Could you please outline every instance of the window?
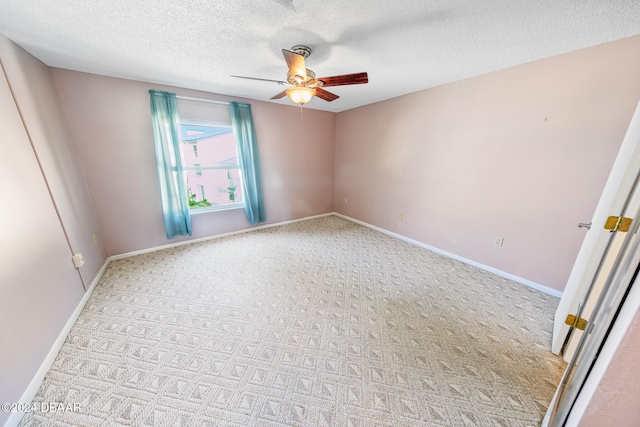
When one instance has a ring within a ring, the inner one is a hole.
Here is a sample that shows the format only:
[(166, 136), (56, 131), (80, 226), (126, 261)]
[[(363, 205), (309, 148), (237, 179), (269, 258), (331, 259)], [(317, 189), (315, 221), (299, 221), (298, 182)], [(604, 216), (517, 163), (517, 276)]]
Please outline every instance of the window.
[(181, 120), (181, 149), (190, 209), (200, 211), (219, 210), (245, 206), (242, 195), (242, 183), (235, 138), (229, 123), (200, 122)]

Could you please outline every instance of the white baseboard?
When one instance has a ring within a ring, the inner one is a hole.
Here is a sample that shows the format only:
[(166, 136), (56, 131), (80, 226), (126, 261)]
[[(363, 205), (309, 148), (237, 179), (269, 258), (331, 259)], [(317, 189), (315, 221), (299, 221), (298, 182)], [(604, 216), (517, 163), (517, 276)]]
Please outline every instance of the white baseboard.
[(509, 279), (558, 298), (562, 297), (562, 291), (557, 290), (531, 281), (529, 280), (477, 262), (446, 251), (407, 237), (350, 217), (336, 212), (334, 212), (334, 215), (394, 237), (415, 245), (429, 250), (436, 253), (455, 259), (464, 263), (492, 273), (505, 278)]
[[(32, 402), (43, 382), (46, 375), (51, 368), (67, 337), (90, 297), (97, 284), (98, 284), (110, 262), (110, 258), (106, 258), (100, 268), (93, 278), (88, 289), (67, 321), (29, 385), (21, 397), (18, 403), (28, 404)], [(4, 427), (16, 427), (20, 422), (26, 413), (23, 412), (12, 412), (5, 422)]]
[(183, 241), (171, 244), (163, 245), (145, 249), (118, 254), (110, 256), (110, 260), (114, 260), (127, 258), (138, 255), (155, 252), (155, 251), (177, 247), (195, 243), (207, 241), (250, 232), (263, 229), (275, 227), (298, 222), (313, 219), (335, 215), (331, 211), (330, 213), (322, 214), (286, 221), (258, 226), (221, 234)]

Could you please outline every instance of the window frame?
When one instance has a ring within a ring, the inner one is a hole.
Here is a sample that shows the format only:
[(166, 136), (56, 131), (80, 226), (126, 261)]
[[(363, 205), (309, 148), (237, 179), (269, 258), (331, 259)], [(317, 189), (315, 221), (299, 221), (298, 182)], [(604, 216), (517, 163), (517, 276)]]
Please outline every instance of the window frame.
[[(188, 186), (186, 176), (186, 172), (194, 171), (195, 172), (200, 172), (208, 170), (239, 170), (242, 178), (242, 169), (240, 165), (234, 166), (225, 165), (215, 166), (186, 166), (184, 163), (184, 159), (181, 159), (183, 174), (182, 178), (186, 186)], [(190, 215), (212, 212), (239, 209), (244, 209), (245, 207), (244, 196), (242, 202), (231, 203), (223, 205), (189, 208)], [(180, 118), (180, 126), (187, 125), (217, 127), (228, 128), (233, 133), (231, 122), (212, 121), (188, 119)], [(237, 157), (238, 155), (238, 145), (234, 133), (234, 137), (236, 152)], [(244, 191), (244, 183), (241, 183), (241, 190)], [(197, 156), (199, 161), (203, 161), (201, 157)]]

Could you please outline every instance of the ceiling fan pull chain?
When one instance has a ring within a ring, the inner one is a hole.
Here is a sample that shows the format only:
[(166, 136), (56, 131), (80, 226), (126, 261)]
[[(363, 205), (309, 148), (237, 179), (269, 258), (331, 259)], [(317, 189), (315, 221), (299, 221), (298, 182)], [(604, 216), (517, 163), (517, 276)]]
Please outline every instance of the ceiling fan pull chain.
[(303, 121), (303, 104), (299, 104), (300, 106), (301, 121)]

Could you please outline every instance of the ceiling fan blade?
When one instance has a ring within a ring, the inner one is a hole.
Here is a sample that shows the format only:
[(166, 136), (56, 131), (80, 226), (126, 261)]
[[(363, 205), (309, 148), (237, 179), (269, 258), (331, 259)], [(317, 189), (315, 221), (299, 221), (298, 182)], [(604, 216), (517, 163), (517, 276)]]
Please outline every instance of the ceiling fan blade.
[(274, 82), (283, 85), (287, 85), (287, 83), (283, 81), (269, 79), (259, 78), (250, 77), (242, 76), (231, 75), (231, 77), (246, 79), (253, 80), (263, 81), (270, 82)]
[(364, 84), (368, 83), (368, 76), (366, 72), (357, 73), (328, 77), (317, 78), (323, 82), (323, 87), (337, 86), (344, 85)]
[(336, 95), (321, 88), (317, 87), (316, 89), (315, 87), (316, 93), (316, 97), (320, 98), (328, 102), (334, 101), (335, 100), (339, 98), (340, 97)]
[(269, 99), (280, 99), (286, 96), (286, 90), (283, 91), (277, 94), (271, 98)]
[(288, 66), (290, 75), (293, 76), (301, 76), (304, 80), (306, 77), (306, 69), (305, 60), (304, 56), (298, 54), (282, 48), (282, 52)]

